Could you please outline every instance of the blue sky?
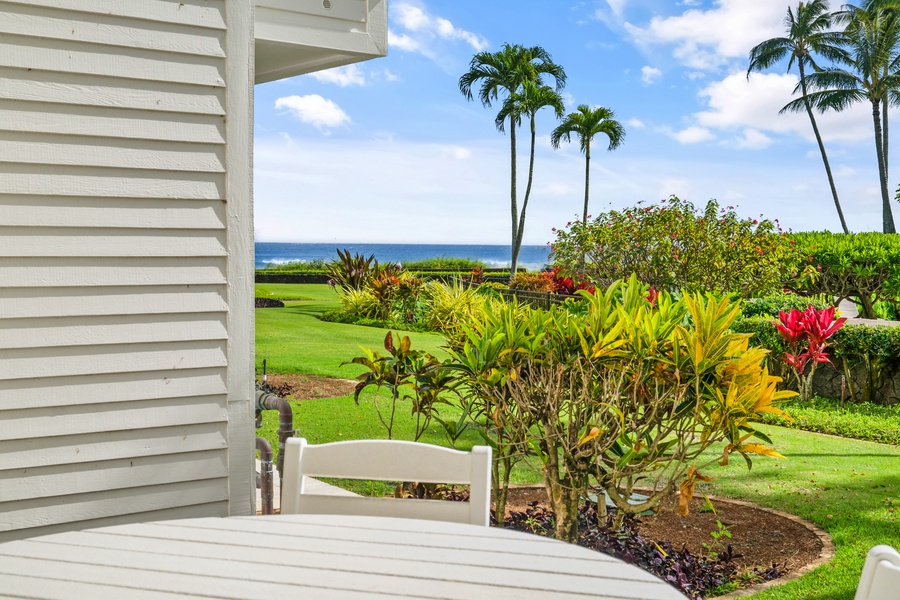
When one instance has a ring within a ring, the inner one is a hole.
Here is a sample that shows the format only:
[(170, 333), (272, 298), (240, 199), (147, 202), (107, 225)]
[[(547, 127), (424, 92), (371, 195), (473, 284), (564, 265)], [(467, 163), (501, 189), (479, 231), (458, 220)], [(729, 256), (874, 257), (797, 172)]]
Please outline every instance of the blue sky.
[[(746, 78), (748, 52), (755, 43), (784, 34), (785, 0), (603, 0), (572, 2), (564, 0), (389, 0), (389, 56), (352, 66), (260, 85), (255, 88), (255, 228), (257, 241), (509, 244), (509, 138), (494, 128), (496, 110), (464, 99), (457, 85), (475, 51), (496, 51), (504, 42), (543, 46), (569, 75), (564, 95), (568, 111), (582, 104), (610, 107), (627, 131), (623, 146), (609, 153), (602, 135), (595, 141), (591, 164), (591, 214), (675, 195), (701, 205), (712, 197), (746, 217), (778, 219), (784, 229), (841, 231), (819, 154), (806, 114), (778, 115), (779, 109), (790, 100), (797, 73), (785, 73), (786, 66)], [(819, 121), (848, 225), (852, 231), (881, 230), (881, 211), (870, 109), (862, 105), (843, 113), (821, 115)], [(539, 115), (535, 173), (524, 238), (525, 244), (544, 244), (553, 238), (552, 227), (561, 228), (582, 212), (584, 163), (576, 142), (553, 151), (548, 137), (556, 121), (550, 112)], [(527, 168), (527, 135), (519, 135), (520, 173)]]

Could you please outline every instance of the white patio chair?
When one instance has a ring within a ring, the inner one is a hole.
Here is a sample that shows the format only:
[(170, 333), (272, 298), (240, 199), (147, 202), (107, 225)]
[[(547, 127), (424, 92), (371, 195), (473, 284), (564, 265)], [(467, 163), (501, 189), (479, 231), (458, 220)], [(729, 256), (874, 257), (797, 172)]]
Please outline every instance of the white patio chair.
[(879, 545), (874, 547), (868, 552), (855, 597), (855, 600), (900, 600), (900, 553), (888, 545)]
[[(311, 445), (302, 437), (286, 440), (281, 510), (282, 514), (340, 514), (401, 517), (489, 525), (491, 450), (488, 446), (476, 446), (469, 453), (433, 445), (407, 441), (363, 440)], [(471, 488), (469, 502), (312, 494), (306, 487), (306, 477), (327, 477), (369, 480), (456, 484), (468, 484)]]

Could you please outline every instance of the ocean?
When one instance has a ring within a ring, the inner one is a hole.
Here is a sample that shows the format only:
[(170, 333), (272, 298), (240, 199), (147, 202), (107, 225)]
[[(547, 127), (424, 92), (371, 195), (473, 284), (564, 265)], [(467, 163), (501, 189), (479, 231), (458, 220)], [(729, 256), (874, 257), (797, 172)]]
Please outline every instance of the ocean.
[[(285, 243), (255, 242), (255, 265), (258, 270), (269, 264), (281, 264), (289, 262), (311, 262), (317, 260), (331, 261), (337, 259), (337, 249), (348, 250), (351, 254), (374, 255), (380, 263), (391, 262), (401, 263), (439, 257), (463, 258), (482, 261), (489, 267), (508, 267), (510, 263), (510, 246), (498, 245), (388, 244)], [(522, 245), (519, 257), (519, 266), (531, 270), (541, 270), (548, 262), (549, 247), (540, 245)]]

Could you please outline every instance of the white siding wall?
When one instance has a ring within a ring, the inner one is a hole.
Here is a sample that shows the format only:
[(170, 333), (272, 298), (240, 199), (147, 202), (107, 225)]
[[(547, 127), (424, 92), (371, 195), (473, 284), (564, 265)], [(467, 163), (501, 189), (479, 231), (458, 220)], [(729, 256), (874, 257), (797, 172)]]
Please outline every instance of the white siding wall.
[(252, 391), (252, 209), (250, 200), (251, 12), (248, 0), (0, 0), (0, 540), (133, 520), (249, 512), (252, 433), (250, 398)]

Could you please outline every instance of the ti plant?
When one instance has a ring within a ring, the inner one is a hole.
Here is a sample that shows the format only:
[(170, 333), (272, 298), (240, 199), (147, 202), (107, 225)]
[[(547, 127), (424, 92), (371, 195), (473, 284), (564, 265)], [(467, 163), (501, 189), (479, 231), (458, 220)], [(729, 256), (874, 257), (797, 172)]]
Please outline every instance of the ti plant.
[(781, 311), (775, 325), (790, 350), (784, 354), (783, 359), (791, 368), (797, 380), (800, 396), (803, 401), (812, 401), (812, 382), (816, 368), (819, 363), (827, 363), (832, 364), (827, 354), (827, 341), (847, 322), (845, 317), (835, 318), (833, 307), (817, 309), (810, 305), (802, 312), (794, 308), (788, 313)]
[[(419, 440), (436, 414), (436, 405), (449, 402), (441, 395), (445, 392), (455, 392), (455, 382), (435, 357), (424, 351), (413, 350), (408, 336), (399, 337), (388, 331), (384, 341), (384, 349), (389, 353), (382, 357), (378, 352), (362, 348), (365, 356), (355, 357), (349, 363), (364, 365), (369, 370), (359, 376), (354, 395), (355, 402), (359, 403), (361, 392), (369, 386), (376, 386), (373, 402), (379, 418), (387, 433), (389, 439), (393, 439), (393, 430), (398, 401), (408, 397), (411, 401), (411, 411), (415, 418), (415, 440)], [(379, 399), (379, 391), (385, 387), (389, 393), (389, 404), (385, 407)]]

